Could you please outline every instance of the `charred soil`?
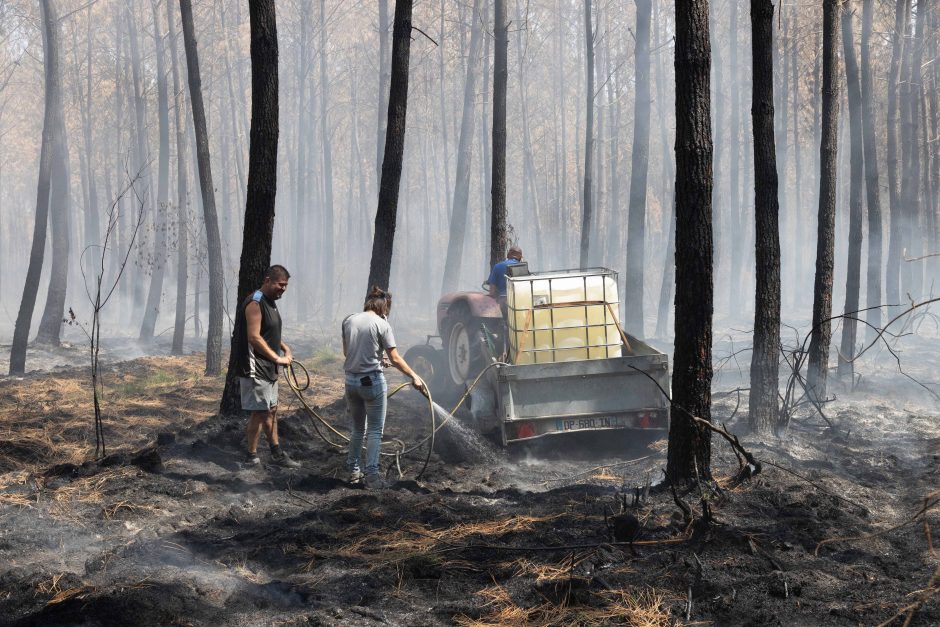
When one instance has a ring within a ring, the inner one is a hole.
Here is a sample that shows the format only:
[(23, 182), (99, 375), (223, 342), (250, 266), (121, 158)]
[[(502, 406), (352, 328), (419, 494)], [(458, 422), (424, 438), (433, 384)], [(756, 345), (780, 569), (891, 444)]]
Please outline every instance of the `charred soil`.
[[(826, 406), (833, 429), (807, 412), (781, 439), (742, 437), (742, 443), (764, 463), (762, 473), (735, 487), (728, 484), (738, 467), (734, 454), (716, 437), (713, 483), (677, 494), (692, 512), (689, 518), (669, 491), (655, 489), (666, 457), (664, 434), (577, 438), (507, 451), (464, 430), (442, 428), (423, 478), (415, 481), (428, 449), (382, 461), (392, 488), (373, 492), (346, 482), (343, 452), (324, 443), (285, 385), (281, 386), (280, 432), (284, 447), (303, 467), (289, 470), (274, 466), (262, 442), (260, 468), (243, 465), (244, 419), (215, 416), (222, 381), (202, 377), (200, 357), (150, 357), (118, 364), (106, 379), (105, 424), (110, 457), (89, 462), (94, 446), (88, 370), (76, 367), (0, 381), (0, 622), (19, 625), (306, 624), (340, 625), (671, 624), (849, 625), (882, 623), (911, 609), (915, 625), (940, 624), (936, 557), (930, 535), (937, 523), (940, 434), (935, 407), (886, 400), (893, 384), (870, 385)], [(340, 431), (346, 432), (340, 360), (322, 352), (310, 359), (312, 382), (308, 397)], [(408, 389), (391, 399), (385, 436), (412, 444), (427, 435), (430, 419), (421, 396)], [(714, 410), (733, 432), (745, 430), (728, 396)], [(713, 516), (703, 521), (703, 500)]]

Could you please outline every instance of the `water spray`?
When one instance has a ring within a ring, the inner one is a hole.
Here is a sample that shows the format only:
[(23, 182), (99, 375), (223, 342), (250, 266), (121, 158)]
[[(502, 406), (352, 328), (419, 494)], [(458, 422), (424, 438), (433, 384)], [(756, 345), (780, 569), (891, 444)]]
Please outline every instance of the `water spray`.
[[(382, 446), (395, 444), (399, 447), (396, 451), (381, 452), (381, 456), (394, 457), (399, 476), (403, 476), (400, 465), (400, 458), (411, 453), (429, 442), (428, 450), (422, 467), (414, 479), (419, 480), (427, 469), (434, 446), (436, 433), (452, 418), (454, 413), (459, 409), (482, 378), (485, 373), (495, 366), (508, 364), (494, 361), (482, 370), (460, 398), (452, 410), (438, 423), (435, 417), (435, 408), (444, 409), (435, 403), (427, 383), (417, 390), (427, 399), (431, 429), (427, 436), (409, 447), (400, 438), (382, 442)], [(315, 431), (320, 438), (331, 447), (340, 450), (344, 449), (350, 438), (337, 429), (317, 412), (305, 399), (304, 392), (310, 387), (310, 378), (309, 371), (303, 363), (294, 359), (283, 372), (285, 380), (308, 414)], [(343, 441), (341, 443), (332, 440), (320, 430), (317, 422)], [(391, 398), (402, 389), (413, 384), (407, 382), (399, 385), (387, 394), (387, 398)], [(302, 371), (304, 378), (303, 384), (298, 380), (295, 366)]]

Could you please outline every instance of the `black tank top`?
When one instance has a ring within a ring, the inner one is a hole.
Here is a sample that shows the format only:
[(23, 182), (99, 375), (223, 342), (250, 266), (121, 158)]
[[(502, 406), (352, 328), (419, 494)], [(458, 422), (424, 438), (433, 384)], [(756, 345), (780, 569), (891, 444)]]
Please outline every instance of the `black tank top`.
[(280, 316), (274, 301), (266, 297), (261, 290), (257, 290), (246, 299), (236, 313), (233, 334), (233, 349), (235, 353), (238, 376), (262, 379), (271, 382), (277, 381), (279, 371), (277, 364), (256, 353), (247, 338), (247, 326), (245, 310), (249, 303), (254, 302), (259, 304), (261, 312), (261, 323), (260, 334), (267, 344), (277, 355), (281, 355), (281, 338), (282, 324)]

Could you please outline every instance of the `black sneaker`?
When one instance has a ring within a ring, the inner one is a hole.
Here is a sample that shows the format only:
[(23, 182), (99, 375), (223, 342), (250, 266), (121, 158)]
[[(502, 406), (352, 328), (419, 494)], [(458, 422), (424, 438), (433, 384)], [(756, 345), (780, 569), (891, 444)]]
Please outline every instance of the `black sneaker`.
[(367, 490), (381, 490), (388, 489), (391, 485), (385, 478), (378, 474), (370, 474), (365, 477), (364, 481), (364, 485)]
[(260, 466), (261, 462), (260, 458), (258, 457), (257, 453), (248, 452), (245, 458), (244, 463), (249, 466)]
[(287, 454), (280, 450), (277, 454), (272, 454), (272, 461), (277, 465), (288, 468), (298, 468), (302, 465), (296, 461), (291, 459)]

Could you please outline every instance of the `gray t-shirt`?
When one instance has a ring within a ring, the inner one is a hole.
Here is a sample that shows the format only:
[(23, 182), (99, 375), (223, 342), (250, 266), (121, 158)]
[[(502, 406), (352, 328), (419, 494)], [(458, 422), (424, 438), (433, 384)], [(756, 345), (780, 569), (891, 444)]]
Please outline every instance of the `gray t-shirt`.
[(346, 357), (344, 365), (344, 369), (347, 373), (358, 374), (382, 370), (381, 357), (382, 351), (397, 347), (389, 322), (369, 310), (348, 316), (343, 322), (342, 331), (346, 349)]

